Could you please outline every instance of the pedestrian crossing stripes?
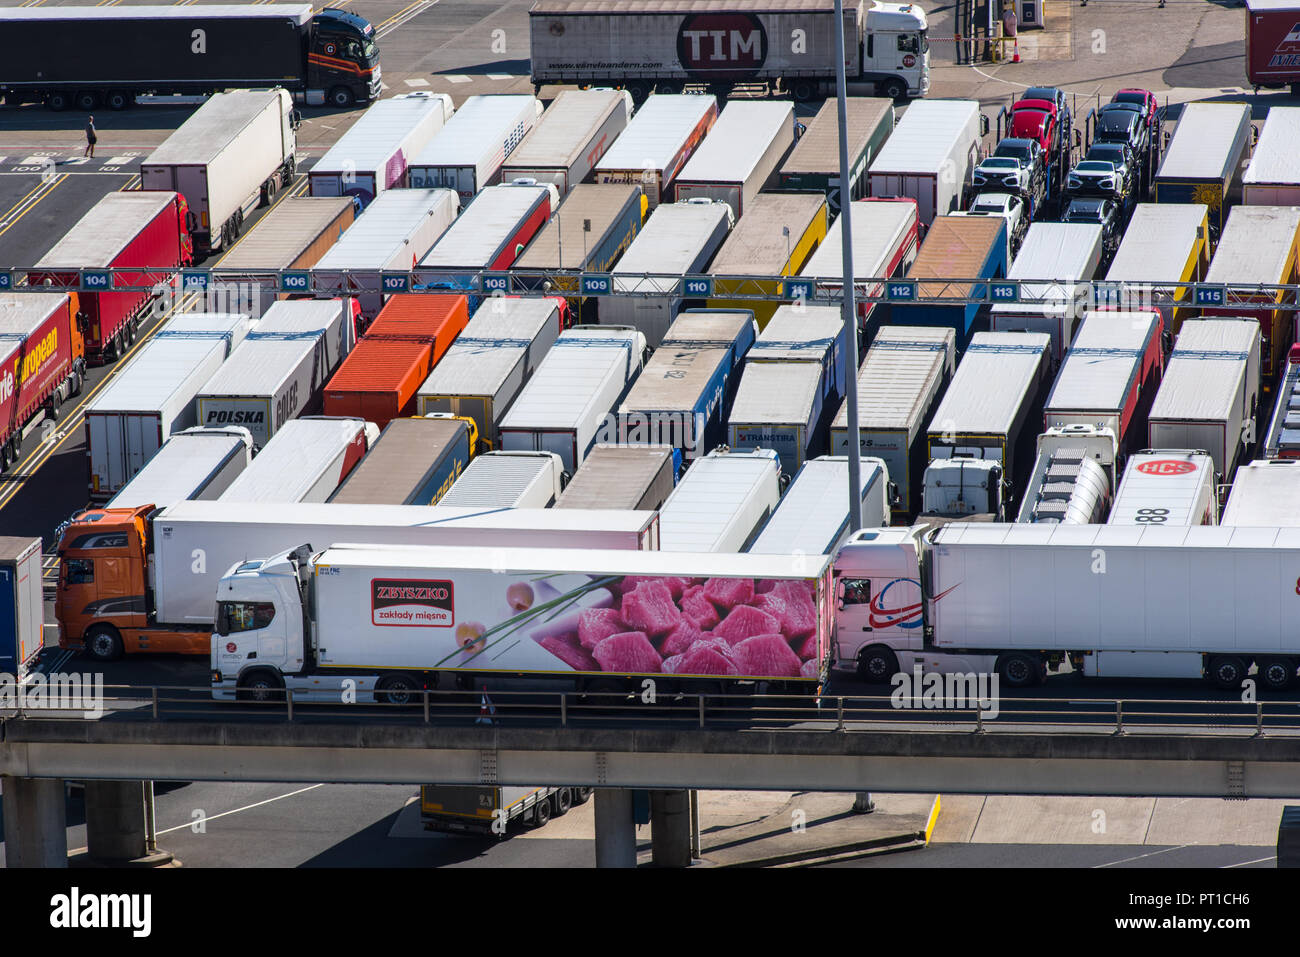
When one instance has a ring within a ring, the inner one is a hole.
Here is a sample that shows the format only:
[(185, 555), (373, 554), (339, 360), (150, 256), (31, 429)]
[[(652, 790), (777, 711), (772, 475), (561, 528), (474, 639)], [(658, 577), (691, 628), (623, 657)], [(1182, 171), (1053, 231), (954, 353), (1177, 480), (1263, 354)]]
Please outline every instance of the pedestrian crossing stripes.
[(46, 153), (26, 155), (13, 154), (0, 156), (0, 173), (39, 174), (49, 172), (86, 173), (113, 173), (138, 171), (144, 157), (143, 151), (116, 155), (89, 157), (78, 154), (59, 155)]

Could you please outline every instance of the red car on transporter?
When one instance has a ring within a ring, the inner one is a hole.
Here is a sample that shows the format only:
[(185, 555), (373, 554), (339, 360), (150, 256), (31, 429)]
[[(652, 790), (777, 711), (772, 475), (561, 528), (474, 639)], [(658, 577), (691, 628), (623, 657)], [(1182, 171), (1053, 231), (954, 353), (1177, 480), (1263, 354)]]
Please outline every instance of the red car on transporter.
[(1059, 147), (1060, 130), (1058, 120), (1058, 111), (1055, 103), (1043, 99), (1023, 98), (1011, 106), (1011, 127), (1006, 135), (1017, 138), (1035, 139), (1047, 155), (1052, 156)]

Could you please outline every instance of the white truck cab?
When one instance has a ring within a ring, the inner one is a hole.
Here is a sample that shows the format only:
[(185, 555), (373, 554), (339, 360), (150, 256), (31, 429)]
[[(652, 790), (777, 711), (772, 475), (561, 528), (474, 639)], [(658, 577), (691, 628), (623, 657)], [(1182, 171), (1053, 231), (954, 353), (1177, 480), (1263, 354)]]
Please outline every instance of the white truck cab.
[(878, 95), (898, 98), (905, 94), (912, 97), (924, 97), (930, 89), (930, 58), (927, 31), (928, 25), (925, 12), (915, 3), (892, 3), (870, 0), (865, 9), (862, 54), (862, 79), (876, 81)]

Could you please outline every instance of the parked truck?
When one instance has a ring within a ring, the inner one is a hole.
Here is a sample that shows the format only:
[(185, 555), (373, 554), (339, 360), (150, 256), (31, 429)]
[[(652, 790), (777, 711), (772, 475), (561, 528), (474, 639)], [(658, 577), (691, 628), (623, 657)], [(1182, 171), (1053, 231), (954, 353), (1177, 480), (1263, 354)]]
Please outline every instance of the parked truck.
[(1218, 523), (1217, 475), (1212, 459), (1204, 452), (1172, 449), (1148, 450), (1129, 455), (1112, 507), (1108, 524), (1131, 525), (1213, 525)]
[(1247, 79), (1257, 87), (1274, 89), (1289, 85), (1293, 95), (1300, 92), (1300, 49), (1295, 38), (1296, 24), (1300, 22), (1300, 4), (1289, 0), (1245, 0), (1245, 54)]
[[(833, 555), (855, 530), (852, 524), (849, 505), (850, 490), (848, 457), (844, 456), (822, 456), (803, 463), (760, 533), (747, 550), (751, 554), (788, 555), (800, 560), (806, 556)], [(878, 458), (864, 457), (860, 463), (859, 501), (861, 510), (861, 527), (881, 527), (889, 525), (892, 496), (891, 480), (885, 463)]]
[(761, 448), (736, 451), (723, 448), (715, 450), (692, 462), (660, 509), (660, 548), (665, 551), (735, 553), (743, 552), (753, 541), (777, 505), (782, 490), (780, 458), (774, 450)]
[(379, 437), (379, 428), (373, 424), (356, 418), (317, 416), (306, 416), (286, 422), (256, 456), (254, 460), (220, 497), (220, 501), (239, 504), (254, 502), (276, 503), (325, 502), (348, 476)]
[(184, 196), (195, 221), (190, 231), (199, 257), (228, 247), (240, 236), (245, 216), (256, 208), (270, 204), (277, 190), (290, 187), (296, 170), (296, 133), (300, 120), (289, 92), (281, 87), (269, 90), (234, 90), (213, 95), (142, 162), (140, 170), (141, 190), (175, 191)]
[(1268, 431), (1260, 447), (1262, 457), (1269, 459), (1285, 459), (1300, 458), (1300, 394), (1297, 390), (1297, 385), (1300, 381), (1300, 344), (1291, 347), (1286, 358), (1286, 363), (1275, 389), (1276, 403)]
[(975, 331), (986, 323), (991, 307), (980, 302), (989, 288), (982, 283), (948, 281), (948, 277), (995, 280), (1005, 276), (1008, 268), (1007, 223), (1000, 217), (969, 217), (952, 215), (935, 217), (907, 275), (910, 280), (921, 280), (916, 288), (917, 302), (902, 302), (891, 305), (891, 319), (903, 324), (948, 326), (956, 330), (958, 348), (964, 350)]
[(418, 91), (397, 95), (374, 103), (311, 168), (308, 175), (311, 196), (350, 196), (362, 210), (386, 190), (407, 185), (407, 167), (452, 117), (453, 106), (450, 94)]
[(204, 426), (242, 425), (249, 430), (259, 450), (286, 422), (303, 414), (312, 414), (319, 410), (325, 384), (355, 344), (361, 308), (355, 299), (285, 301), (275, 303), (200, 390), (197, 397), (197, 420)]
[(543, 110), (540, 101), (530, 95), (472, 95), (410, 162), (407, 181), (412, 188), (447, 188), (456, 191), (464, 206), (483, 188), (499, 182), (502, 165), (532, 128)]
[(41, 415), (48, 421), (57, 420), (60, 404), (81, 393), (86, 367), (78, 293), (51, 292), (47, 293), (0, 293), (0, 474), (8, 470), (19, 458), (25, 430)]
[(502, 181), (508, 183), (518, 178), (532, 179), (538, 183), (555, 185), (561, 199), (578, 184), (586, 181), (599, 161), (628, 124), (633, 112), (632, 98), (627, 92), (609, 89), (585, 89), (561, 91), (502, 167)]
[[(1248, 166), (1242, 178), (1243, 203), (1247, 205), (1262, 205), (1283, 206), (1300, 204), (1300, 170), (1296, 169), (1293, 158), (1300, 153), (1300, 108), (1272, 106), (1268, 111)], [(1297, 53), (1297, 67), (1300, 68), (1300, 53)], [(1300, 15), (1300, 4), (1296, 11)]]
[[(444, 506), (488, 508), (546, 508), (554, 505), (562, 494), (564, 473), (560, 456), (550, 452), (490, 451), (475, 456), (448, 491), (437, 501)], [(600, 503), (597, 507), (610, 508), (612, 503)]]
[[(888, 477), (896, 488), (896, 499), (892, 502), (893, 519), (906, 523), (920, 508), (923, 475), (929, 460), (926, 427), (956, 368), (955, 331), (946, 328), (930, 327), (887, 326), (881, 328), (858, 371), (859, 446), (861, 455), (879, 458), (886, 465)], [(848, 455), (850, 436), (846, 398), (831, 425), (831, 454), (838, 456)]]
[(420, 818), (426, 830), (491, 834), (504, 838), (512, 825), (522, 821), (531, 827), (540, 827), (571, 809), (589, 800), (593, 789), (588, 787), (519, 787), (422, 785), (420, 791)]
[[(1174, 287), (1166, 284), (1202, 281), (1209, 267), (1211, 245), (1208, 227), (1208, 208), (1205, 204), (1139, 203), (1135, 207), (1118, 248), (1104, 276), (1108, 287), (1122, 289), (1127, 283), (1136, 286), (1117, 303), (1110, 303), (1116, 308), (1130, 308), (1132, 296), (1160, 292), (1172, 296), (1176, 304), (1159, 306), (1167, 328), (1176, 335), (1183, 320), (1190, 312), (1190, 293), (1187, 287)], [(1094, 297), (1099, 304), (1109, 301), (1100, 294)]]
[(878, 198), (908, 197), (916, 200), (921, 223), (927, 228), (936, 216), (948, 214), (959, 209), (964, 190), (980, 154), (981, 135), (988, 123), (982, 120), (978, 102), (971, 100), (935, 100), (912, 103), (868, 168), (869, 195)]
[(1300, 526), (1300, 461), (1267, 461), (1261, 460), (1241, 465), (1237, 471), (1220, 522), (1222, 526), (1279, 528)]
[[(687, 5), (665, 5), (654, 0), (581, 0), (539, 0), (529, 9), (531, 68), (535, 89), (550, 83), (624, 86), (640, 102), (656, 87), (660, 92), (680, 92), (686, 87), (703, 87), (724, 97), (737, 87), (789, 91), (796, 99), (809, 100), (834, 91), (839, 51), (835, 41), (835, 8), (833, 3), (780, 0), (758, 7), (735, 0), (705, 0)], [(868, 1), (843, 5), (844, 67), (847, 80), (874, 83), (877, 94), (894, 99), (927, 94), (930, 85), (927, 17), (919, 5)]]
[(55, 610), (63, 649), (85, 649), (92, 657), (108, 660), (126, 653), (153, 652), (209, 655), (217, 585), (228, 570), (254, 556), (275, 554), (297, 543), (367, 542), (377, 546), (454, 544), (488, 547), (656, 549), (660, 540), (656, 513), (605, 510), (500, 509), (290, 503), (217, 501), (182, 502), (155, 513), (151, 508), (114, 510), (92, 509), (77, 514), (65, 530), (58, 545), (60, 564)]
[(499, 422), (569, 322), (566, 300), (555, 298), (513, 298), (493, 295), (484, 301), (417, 391), (418, 415), (445, 412), (474, 419), (481, 449), (496, 449), (499, 445)]
[(365, 457), (327, 501), (344, 504), (435, 505), (464, 471), (477, 444), (476, 430), (472, 419), (459, 418), (445, 413), (435, 413), (426, 417), (396, 418), (389, 422)]
[(717, 98), (711, 95), (687, 95), (661, 94), (650, 97), (636, 112), (627, 126), (594, 167), (594, 182), (600, 184), (639, 184), (647, 199), (648, 208), (652, 210), (662, 202), (672, 202), (674, 180), (717, 121), (718, 113)]
[(675, 199), (680, 202), (696, 198), (707, 198), (728, 203), (737, 219), (741, 218), (748, 204), (765, 188), (775, 183), (778, 168), (795, 144), (795, 128), (793, 106), (780, 102), (734, 101), (723, 109), (713, 129), (678, 175), (675, 185)]
[[(88, 287), (79, 294), (79, 310), (85, 317), (81, 329), (88, 361), (101, 363), (118, 359), (134, 340), (140, 320), (159, 296), (159, 277), (174, 278), (178, 269), (193, 262), (193, 244), (188, 229), (189, 211), (185, 198), (176, 192), (117, 191), (105, 194), (27, 273), (27, 285), (74, 289), (82, 287), (82, 270), (139, 269), (139, 273), (117, 273), (110, 282), (101, 275), (98, 289)], [(155, 288), (136, 291), (108, 291), (114, 286), (147, 285)]]
[[(838, 215), (840, 208), (840, 170), (839, 161), (838, 106), (835, 98), (828, 98), (807, 126), (778, 172), (777, 187), (784, 191), (814, 192), (825, 196), (832, 216)], [(848, 139), (849, 201), (862, 199), (868, 195), (867, 169), (895, 127), (895, 108), (891, 98), (847, 97), (846, 131)]]
[(1162, 203), (1205, 203), (1208, 207), (1210, 230), (1216, 239), (1222, 229), (1227, 204), (1240, 198), (1243, 174), (1250, 159), (1253, 132), (1250, 107), (1243, 103), (1187, 103), (1184, 107), (1153, 183), (1155, 201)]
[(131, 509), (147, 505), (163, 508), (185, 500), (211, 500), (220, 497), (252, 461), (253, 445), (248, 429), (236, 426), (227, 428), (190, 428), (171, 435), (144, 467), (107, 503), (106, 508)]
[(665, 445), (621, 446), (598, 444), (592, 450), (566, 486), (554, 507), (571, 509), (598, 508), (660, 509), (672, 493), (681, 457), (677, 451)]
[(43, 647), (44, 611), (43, 600), (41, 539), (7, 536), (0, 538), (0, 676), (12, 676), (13, 681), (22, 682)]
[(0, 76), (0, 94), (10, 106), (36, 100), (57, 111), (74, 107), (87, 113), (100, 104), (117, 111), (131, 106), (137, 95), (202, 95), (232, 88), (283, 86), (312, 106), (327, 102), (339, 109), (379, 97), (383, 85), (374, 27), (360, 15), (333, 7), (314, 13), (311, 4), (263, 5), (131, 6), (119, 10), (106, 7), (11, 7), (0, 11), (0, 25), (8, 50)]
[(1109, 515), (1116, 484), (1119, 446), (1112, 429), (1085, 424), (1071, 424), (1049, 428), (1037, 438), (1037, 454), (1016, 519), (1016, 523), (1067, 524), (1100, 524)]
[(90, 501), (107, 501), (142, 469), (172, 433), (197, 425), (196, 399), (203, 387), (246, 336), (251, 326), (247, 315), (192, 313), (172, 317), (143, 347), (131, 363), (84, 407), (84, 422)]

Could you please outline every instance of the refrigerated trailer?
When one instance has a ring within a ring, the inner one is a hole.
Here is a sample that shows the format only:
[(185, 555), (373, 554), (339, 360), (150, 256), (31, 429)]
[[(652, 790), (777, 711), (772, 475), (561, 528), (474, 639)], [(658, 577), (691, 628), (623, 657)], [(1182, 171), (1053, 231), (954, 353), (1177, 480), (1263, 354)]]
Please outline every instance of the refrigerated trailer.
[[(916, 289), (917, 301), (891, 304), (891, 320), (904, 324), (950, 326), (956, 331), (958, 348), (965, 349), (977, 327), (981, 326), (991, 307), (978, 301), (985, 296), (988, 287), (982, 283), (946, 281), (946, 277), (969, 279), (1000, 279), (1007, 273), (1007, 221), (1001, 217), (969, 216), (939, 216), (934, 219), (907, 275), (909, 280), (921, 280)], [(964, 302), (924, 302), (927, 297), (968, 299)]]
[(514, 452), (492, 451), (475, 456), (449, 490), (439, 500), (439, 504), (450, 507), (505, 508), (546, 508), (556, 504), (562, 492), (564, 471), (559, 456), (549, 452)]
[(407, 167), (453, 115), (453, 103), (450, 94), (416, 91), (379, 100), (369, 107), (310, 169), (308, 176), (311, 196), (350, 196), (364, 208), (386, 190), (406, 185)]
[(145, 343), (129, 365), (85, 406), (84, 415), (90, 501), (106, 501), (139, 472), (173, 432), (196, 426), (196, 396), (248, 333), (251, 325), (247, 315), (192, 313), (174, 316)]
[(256, 456), (252, 463), (220, 496), (220, 501), (236, 503), (261, 502), (276, 503), (324, 502), (347, 477), (380, 435), (375, 425), (356, 418), (317, 416), (308, 416), (288, 421)]
[(1187, 103), (1184, 107), (1153, 182), (1153, 196), (1158, 203), (1204, 203), (1208, 206), (1209, 226), (1216, 237), (1222, 228), (1224, 213), (1228, 203), (1239, 198), (1244, 170), (1249, 161), (1252, 137), (1251, 108), (1243, 103)]
[(0, 293), (0, 370), (6, 370), (8, 386), (0, 390), (0, 472), (4, 472), (18, 460), (25, 430), (40, 413), (52, 422), (61, 403), (81, 393), (86, 367), (78, 293), (45, 293)]
[(972, 100), (928, 100), (912, 103), (868, 168), (869, 194), (876, 198), (908, 197), (916, 200), (921, 223), (928, 227), (935, 217), (959, 210), (964, 188), (980, 153), (981, 127), (979, 103)]
[(214, 94), (156, 149), (145, 158), (140, 168), (140, 189), (178, 192), (184, 196), (196, 221), (190, 232), (200, 255), (228, 248), (239, 237), (245, 216), (259, 206), (270, 204), (277, 190), (291, 186), (296, 168), (296, 131), (300, 120), (288, 90), (280, 88), (268, 90), (233, 90)]
[(659, 94), (651, 97), (638, 109), (627, 126), (594, 167), (594, 182), (600, 184), (618, 183), (639, 185), (647, 198), (648, 208), (652, 210), (662, 202), (672, 202), (673, 181), (716, 122), (718, 115), (717, 97), (709, 94), (695, 95)]
[(1295, 157), (1300, 154), (1300, 108), (1272, 106), (1268, 111), (1248, 166), (1242, 178), (1243, 203), (1247, 205), (1300, 205), (1300, 171), (1296, 168)]
[(353, 299), (279, 301), (262, 317), (224, 363), (199, 391), (197, 398), (197, 420), (203, 426), (239, 425), (249, 429), (258, 450), (288, 421), (300, 415), (318, 412), (326, 383), (355, 344), (360, 305)]
[(653, 296), (611, 295), (600, 299), (598, 309), (600, 322), (636, 328), (644, 335), (650, 348), (657, 347), (680, 310), (694, 303), (704, 305), (704, 299), (681, 298), (682, 276), (701, 273), (721, 247), (735, 219), (727, 203), (698, 199), (682, 203), (663, 203), (650, 215), (640, 233), (624, 253), (611, 272), (614, 290), (624, 293), (661, 293)]
[(695, 198), (707, 198), (728, 203), (737, 219), (742, 217), (748, 205), (761, 190), (775, 183), (777, 168), (795, 144), (794, 114), (792, 105), (781, 102), (738, 101), (730, 102), (722, 111), (713, 129), (678, 175), (675, 185), (675, 200), (680, 202)]
[(447, 188), (456, 191), (463, 204), (467, 204), (480, 189), (499, 182), (502, 165), (532, 128), (543, 110), (540, 101), (529, 95), (472, 95), (411, 161), (408, 168), (408, 183), (413, 188)]
[(1243, 464), (1237, 471), (1220, 522), (1223, 526), (1243, 527), (1292, 527), (1300, 525), (1300, 461), (1257, 461)]
[[(840, 207), (840, 185), (838, 109), (835, 98), (828, 98), (807, 126), (778, 172), (777, 188), (787, 191), (813, 192), (825, 195), (832, 216), (838, 215)], [(868, 196), (867, 170), (895, 126), (894, 100), (882, 97), (846, 97), (846, 127), (848, 150), (850, 202)]]
[(1216, 470), (1226, 483), (1231, 481), (1240, 457), (1258, 442), (1257, 424), (1260, 383), (1260, 335), (1258, 323), (1252, 319), (1189, 319), (1184, 323), (1168, 362), (1163, 379), (1149, 415), (1149, 448), (1179, 448), (1202, 449), (1211, 454)]
[(632, 97), (625, 91), (608, 89), (562, 90), (504, 164), (502, 170), (502, 181), (508, 183), (517, 178), (530, 178), (538, 183), (555, 185), (561, 198), (590, 175), (596, 165), (627, 125), (633, 113)]
[[(1203, 280), (1209, 265), (1211, 244), (1208, 229), (1208, 208), (1205, 204), (1139, 203), (1135, 207), (1118, 248), (1107, 270), (1105, 280), (1108, 285), (1121, 283), (1133, 285), (1128, 302), (1122, 297), (1116, 308), (1131, 308), (1131, 296), (1141, 296), (1144, 290), (1162, 291), (1170, 294), (1177, 302), (1190, 304), (1190, 293), (1186, 287), (1173, 288), (1163, 284), (1174, 282), (1197, 282)], [(1170, 333), (1177, 333), (1184, 317), (1190, 313), (1187, 305), (1159, 306)]]
[(482, 448), (495, 449), (499, 446), (499, 422), (567, 324), (567, 306), (562, 298), (516, 298), (492, 296), (484, 301), (417, 391), (418, 415), (442, 412), (473, 418)]
[(44, 612), (43, 605), (42, 565), (43, 558), (40, 538), (0, 537), (0, 674), (21, 683), (43, 647)]
[[(803, 463), (760, 533), (747, 550), (751, 554), (787, 555), (801, 559), (805, 556), (833, 555), (854, 531), (849, 510), (849, 465), (847, 456), (822, 456)], [(866, 457), (861, 460), (859, 498), (861, 510), (861, 527), (873, 528), (890, 525), (891, 483), (886, 465), (881, 459)]]
[(1218, 524), (1217, 474), (1212, 459), (1204, 452), (1172, 449), (1148, 450), (1129, 455), (1112, 507), (1108, 524), (1147, 526), (1171, 525), (1175, 526)]
[(251, 434), (243, 427), (217, 428), (194, 427), (173, 434), (141, 470), (107, 503), (106, 508), (135, 508), (146, 505), (163, 508), (185, 500), (211, 500), (220, 497), (251, 462), (253, 446)]
[(599, 508), (660, 509), (673, 491), (680, 457), (676, 450), (662, 445), (619, 446), (598, 444), (592, 449), (555, 504), (556, 508)]
[(435, 505), (462, 473), (469, 462), (478, 440), (472, 421), (440, 413), (427, 417), (397, 418), (389, 422), (363, 459), (327, 501), (340, 504)]
[[(923, 475), (929, 460), (924, 431), (956, 368), (955, 332), (951, 329), (932, 327), (883, 326), (875, 338), (858, 371), (859, 446), (862, 456), (879, 457), (887, 467), (889, 480), (896, 486), (897, 496), (893, 506), (893, 518), (907, 522), (920, 507)], [(833, 456), (847, 455), (850, 441), (847, 403), (845, 399), (832, 423), (830, 448)]]
[(742, 553), (754, 539), (778, 503), (781, 491), (781, 464), (777, 453), (770, 449), (751, 449), (740, 451), (719, 449), (695, 460), (681, 477), (672, 493), (660, 508), (660, 549), (669, 552), (701, 552)]

